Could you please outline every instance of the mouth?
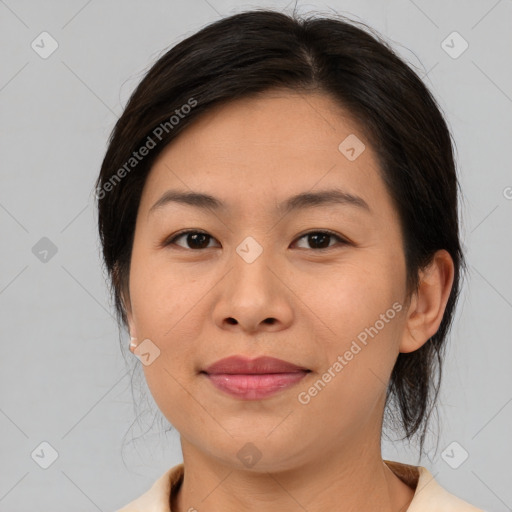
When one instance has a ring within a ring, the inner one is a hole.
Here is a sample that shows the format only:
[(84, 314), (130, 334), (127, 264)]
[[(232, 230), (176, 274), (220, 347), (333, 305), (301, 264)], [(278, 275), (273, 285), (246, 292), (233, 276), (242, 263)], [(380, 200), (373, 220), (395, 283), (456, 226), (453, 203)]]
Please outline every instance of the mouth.
[(241, 356), (233, 356), (218, 361), (201, 372), (215, 388), (231, 396), (244, 400), (259, 400), (274, 395), (295, 385), (303, 379), (312, 370), (279, 359), (268, 357), (261, 357), (251, 360)]

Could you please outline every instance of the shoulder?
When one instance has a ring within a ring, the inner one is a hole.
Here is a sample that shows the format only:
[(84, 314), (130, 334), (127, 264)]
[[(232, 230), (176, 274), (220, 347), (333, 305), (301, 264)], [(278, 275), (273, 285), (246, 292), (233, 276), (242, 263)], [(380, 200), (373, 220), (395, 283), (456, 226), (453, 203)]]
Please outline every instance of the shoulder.
[(428, 469), (422, 466), (414, 466), (393, 461), (384, 461), (392, 471), (415, 490), (414, 496), (407, 511), (408, 512), (486, 512), (450, 493), (438, 483)]
[(431, 473), (425, 467), (419, 466), (419, 478), (414, 497), (408, 512), (421, 512), (425, 511), (448, 512), (486, 512), (450, 493), (439, 484)]
[(182, 463), (171, 468), (161, 475), (153, 484), (150, 489), (136, 499), (114, 512), (171, 512), (170, 507), (170, 498), (172, 490), (180, 483), (183, 476), (184, 467)]

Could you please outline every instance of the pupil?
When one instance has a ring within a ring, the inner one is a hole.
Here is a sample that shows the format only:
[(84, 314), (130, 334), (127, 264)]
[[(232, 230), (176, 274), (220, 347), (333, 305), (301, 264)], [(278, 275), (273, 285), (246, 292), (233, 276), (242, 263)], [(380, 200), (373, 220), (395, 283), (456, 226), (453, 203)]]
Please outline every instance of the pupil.
[(195, 248), (204, 248), (203, 246), (209, 245), (204, 243), (207, 238), (207, 235), (200, 233), (195, 233), (193, 234), (189, 234), (187, 238), (188, 238), (189, 245)]
[[(331, 235), (323, 234), (311, 234), (310, 236), (309, 234), (310, 240), (310, 244), (313, 239), (313, 243), (311, 245), (316, 247), (317, 248), (325, 248), (329, 246), (328, 240), (330, 236)], [(327, 243), (322, 243), (322, 241), (325, 242), (327, 241)], [(320, 242), (317, 240), (320, 239)]]

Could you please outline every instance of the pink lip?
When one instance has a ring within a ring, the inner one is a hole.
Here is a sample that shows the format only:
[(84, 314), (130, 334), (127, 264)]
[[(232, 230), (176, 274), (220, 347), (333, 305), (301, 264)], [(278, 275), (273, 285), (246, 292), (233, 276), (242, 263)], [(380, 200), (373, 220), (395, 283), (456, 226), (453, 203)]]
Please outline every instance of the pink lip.
[(240, 356), (233, 356), (218, 361), (207, 368), (204, 372), (212, 384), (218, 389), (238, 398), (246, 400), (258, 400), (272, 395), (294, 385), (302, 379), (310, 370), (285, 361), (270, 357), (260, 357), (253, 360)]
[(259, 374), (286, 373), (295, 372), (308, 369), (276, 358), (264, 356), (254, 359), (250, 359), (243, 356), (232, 356), (220, 360), (207, 367), (204, 371), (209, 374)]

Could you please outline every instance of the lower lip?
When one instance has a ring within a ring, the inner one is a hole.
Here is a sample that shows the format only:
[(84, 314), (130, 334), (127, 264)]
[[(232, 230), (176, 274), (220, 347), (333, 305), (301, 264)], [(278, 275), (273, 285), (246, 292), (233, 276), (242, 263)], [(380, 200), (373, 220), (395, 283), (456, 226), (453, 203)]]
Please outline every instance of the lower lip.
[(304, 378), (309, 372), (303, 371), (298, 372), (265, 374), (205, 374), (210, 381), (216, 388), (240, 399), (247, 400), (258, 400), (275, 394), (280, 391), (290, 388)]

